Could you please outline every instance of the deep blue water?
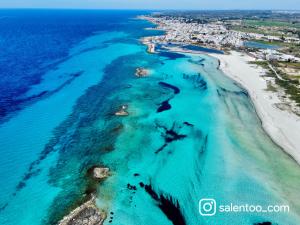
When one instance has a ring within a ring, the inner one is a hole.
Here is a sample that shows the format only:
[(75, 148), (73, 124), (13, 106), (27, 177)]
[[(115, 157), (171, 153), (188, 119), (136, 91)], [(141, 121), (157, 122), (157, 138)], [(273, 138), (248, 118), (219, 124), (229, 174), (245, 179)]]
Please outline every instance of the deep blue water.
[[(74, 142), (79, 129), (93, 119), (94, 113), (88, 113), (89, 109), (85, 105), (92, 97), (94, 105), (98, 102), (100, 111), (105, 98), (115, 88), (112, 84), (104, 85), (101, 82), (104, 77), (110, 76), (107, 71), (110, 64), (112, 69), (116, 67), (115, 60), (125, 63), (122, 57), (144, 51), (145, 47), (139, 44), (139, 38), (146, 34), (153, 35), (162, 33), (158, 31), (144, 31), (145, 27), (154, 26), (148, 22), (135, 19), (137, 15), (148, 13), (144, 11), (50, 10), (0, 10), (0, 17), (0, 116), (0, 152), (1, 156), (0, 177), (0, 224), (32, 224), (49, 223), (55, 221), (66, 213), (84, 193), (86, 186), (84, 174), (89, 165), (93, 164), (94, 158), (99, 160), (98, 151), (95, 147), (94, 142), (83, 141), (86, 149), (91, 148), (87, 153), (83, 152), (83, 156), (70, 149), (69, 142)], [(84, 96), (92, 86), (95, 93)], [(72, 176), (72, 182), (63, 183), (68, 176)], [(75, 158), (72, 163), (65, 165), (66, 158), (71, 161), (71, 157)], [(118, 71), (120, 77), (126, 74), (122, 71)], [(14, 217), (15, 212), (19, 212), (19, 217)], [(131, 73), (135, 68), (127, 72), (131, 78)], [(65, 166), (62, 170), (62, 160)], [(30, 208), (31, 204), (37, 207)], [(100, 85), (97, 90), (96, 85)], [(122, 82), (113, 82), (119, 84)]]
[[(131, 27), (125, 22), (129, 18), (133, 18), (139, 13), (144, 13), (146, 12), (126, 11), (118, 12), (114, 11), (80, 10), (0, 10), (0, 85), (1, 89), (0, 96), (0, 122), (12, 112), (22, 109), (26, 104), (37, 100), (38, 96), (24, 96), (24, 94), (31, 86), (40, 82), (42, 77), (45, 72), (54, 68), (69, 56), (69, 49), (85, 38), (97, 32), (105, 31), (106, 32), (120, 30), (127, 32), (134, 32), (137, 37), (139, 30)], [(144, 26), (141, 22), (135, 26)], [(140, 32), (144, 32), (141, 28)]]

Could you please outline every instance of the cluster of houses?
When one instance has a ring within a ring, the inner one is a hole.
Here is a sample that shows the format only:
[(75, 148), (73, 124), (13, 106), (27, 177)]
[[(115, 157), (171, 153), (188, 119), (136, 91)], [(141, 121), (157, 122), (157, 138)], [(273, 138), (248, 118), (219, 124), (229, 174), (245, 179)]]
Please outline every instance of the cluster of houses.
[(257, 59), (261, 60), (265, 60), (272, 61), (272, 60), (288, 62), (300, 62), (300, 58), (295, 56), (282, 53), (277, 51), (278, 50), (268, 49), (260, 49), (260, 50), (252, 52), (249, 52), (249, 54)]
[[(159, 26), (156, 29), (166, 30), (166, 35), (152, 37), (150, 43), (185, 43), (198, 44), (219, 49), (223, 49), (224, 47), (245, 48), (245, 42), (252, 40), (261, 40), (273, 42), (282, 41), (282, 37), (267, 35), (256, 33), (249, 33), (231, 30), (227, 28), (227, 25), (221, 21), (203, 24), (195, 22), (187, 21), (183, 18), (177, 17), (147, 17), (147, 19)], [(300, 62), (300, 58), (290, 55), (282, 53), (275, 49), (261, 49), (259, 48), (255, 50), (247, 49), (251, 55), (260, 60), (274, 60), (292, 62)], [(300, 39), (293, 37), (285, 37), (285, 42), (300, 43)]]
[(168, 18), (160, 17), (158, 18), (151, 18), (152, 22), (159, 24), (158, 29), (166, 30), (167, 31), (166, 35), (162, 36), (160, 41), (171, 42), (193, 43), (209, 45), (219, 48), (223, 46), (230, 46), (239, 47), (243, 46), (243, 40), (247, 38), (247, 35), (241, 32), (228, 30), (224, 25), (216, 23), (201, 24), (197, 23), (187, 23), (183, 20), (175, 18)]

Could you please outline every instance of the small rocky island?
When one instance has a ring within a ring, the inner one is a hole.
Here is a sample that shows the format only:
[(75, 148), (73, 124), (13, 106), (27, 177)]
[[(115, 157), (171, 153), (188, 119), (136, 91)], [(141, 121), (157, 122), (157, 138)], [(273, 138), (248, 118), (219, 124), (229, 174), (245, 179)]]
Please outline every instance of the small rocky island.
[(126, 105), (122, 105), (119, 110), (120, 111), (118, 111), (114, 114), (117, 116), (127, 116), (130, 114), (125, 110), (129, 107)]
[(94, 167), (93, 170), (93, 178), (98, 180), (101, 179), (107, 178), (109, 175), (109, 168), (103, 167)]
[(145, 77), (149, 75), (149, 70), (148, 70), (144, 68), (139, 67), (139, 68), (136, 69), (136, 71), (135, 75), (139, 78)]
[[(107, 213), (103, 210), (101, 210), (97, 207), (95, 201), (96, 199), (95, 190), (91, 195), (90, 199), (72, 211), (60, 221), (59, 221), (58, 225), (102, 225), (105, 220), (107, 217)], [(106, 167), (94, 166), (87, 171), (87, 175), (92, 179), (98, 182), (103, 180), (109, 176), (109, 168)]]
[(95, 201), (96, 197), (93, 195), (90, 200), (78, 207), (74, 210), (68, 215), (63, 218), (58, 224), (61, 225), (102, 225), (107, 216), (106, 212), (102, 211), (99, 210), (96, 206)]

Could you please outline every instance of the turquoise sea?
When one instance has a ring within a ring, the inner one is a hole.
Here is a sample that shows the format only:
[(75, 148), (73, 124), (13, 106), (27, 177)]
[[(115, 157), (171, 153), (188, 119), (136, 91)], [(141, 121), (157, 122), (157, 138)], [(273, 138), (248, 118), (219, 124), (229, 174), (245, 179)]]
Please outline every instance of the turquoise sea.
[[(108, 215), (105, 225), (199, 225), (242, 225), (263, 224), (298, 225), (300, 220), (300, 168), (293, 159), (276, 146), (264, 131), (247, 92), (218, 69), (218, 61), (204, 54), (185, 54), (162, 51), (157, 54), (148, 54), (145, 46), (140, 43), (141, 37), (159, 34), (163, 32), (144, 29), (154, 26), (146, 21), (134, 19), (139, 15), (151, 12), (132, 11), (2, 10), (0, 24), (0, 45), (3, 50), (0, 54), (1, 75), (0, 128), (0, 224), (17, 225), (56, 224), (58, 220), (85, 200), (91, 192), (96, 191), (98, 207), (107, 211)], [(217, 206), (230, 204), (268, 205), (289, 205), (289, 212), (261, 212), (217, 213), (213, 216), (200, 216), (199, 200), (203, 198), (215, 199)], [(95, 165), (109, 167), (112, 175), (102, 182), (96, 184), (87, 177), (87, 170)], [(118, 117), (113, 114), (123, 105), (128, 105), (129, 117)], [(135, 77), (135, 71), (139, 66), (150, 70), (149, 76), (142, 78)]]

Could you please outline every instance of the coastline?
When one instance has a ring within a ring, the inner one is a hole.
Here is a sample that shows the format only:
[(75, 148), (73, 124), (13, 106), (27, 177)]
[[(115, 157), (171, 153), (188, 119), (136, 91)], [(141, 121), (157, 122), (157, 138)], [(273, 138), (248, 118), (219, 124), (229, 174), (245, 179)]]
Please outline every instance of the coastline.
[(89, 225), (98, 224), (100, 225), (104, 223), (104, 222), (107, 217), (107, 215), (105, 211), (100, 211), (97, 207), (95, 202), (96, 198), (93, 194), (90, 199), (86, 202), (76, 208), (62, 218), (58, 223), (58, 225), (80, 224), (85, 224)]
[(300, 133), (300, 118), (296, 115), (288, 111), (279, 109), (274, 105), (282, 102), (278, 97), (276, 93), (267, 90), (267, 81), (261, 76), (265, 74), (265, 69), (258, 66), (252, 65), (247, 62), (254, 61), (254, 58), (246, 54), (231, 50), (230, 55), (212, 54), (207, 54), (219, 60), (220, 64), (219, 69), (226, 75), (244, 87), (248, 92), (255, 107), (257, 113), (262, 123), (263, 128), (273, 141), (278, 145), (300, 165), (300, 139), (298, 134)]
[[(267, 90), (267, 81), (262, 76), (266, 74), (266, 71), (261, 67), (249, 64), (250, 61), (255, 61), (255, 58), (243, 53), (232, 50), (229, 54), (220, 54), (194, 51), (190, 50), (185, 50), (174, 47), (176, 48), (168, 49), (169, 51), (187, 53), (200, 54), (205, 54), (218, 60), (219, 60), (219, 65), (217, 69), (221, 70), (224, 74), (239, 84), (246, 89), (254, 105), (257, 114), (261, 121), (263, 128), (270, 138), (287, 154), (300, 165), (300, 138), (298, 137), (300, 132), (300, 117), (291, 112), (279, 109), (276, 105), (284, 103), (279, 98), (277, 94)], [(167, 34), (167, 30), (163, 29), (159, 24), (149, 17), (140, 17), (140, 18), (156, 25), (156, 29), (165, 31)], [(142, 41), (143, 44), (150, 48), (151, 40), (152, 37), (147, 37), (147, 39)]]

